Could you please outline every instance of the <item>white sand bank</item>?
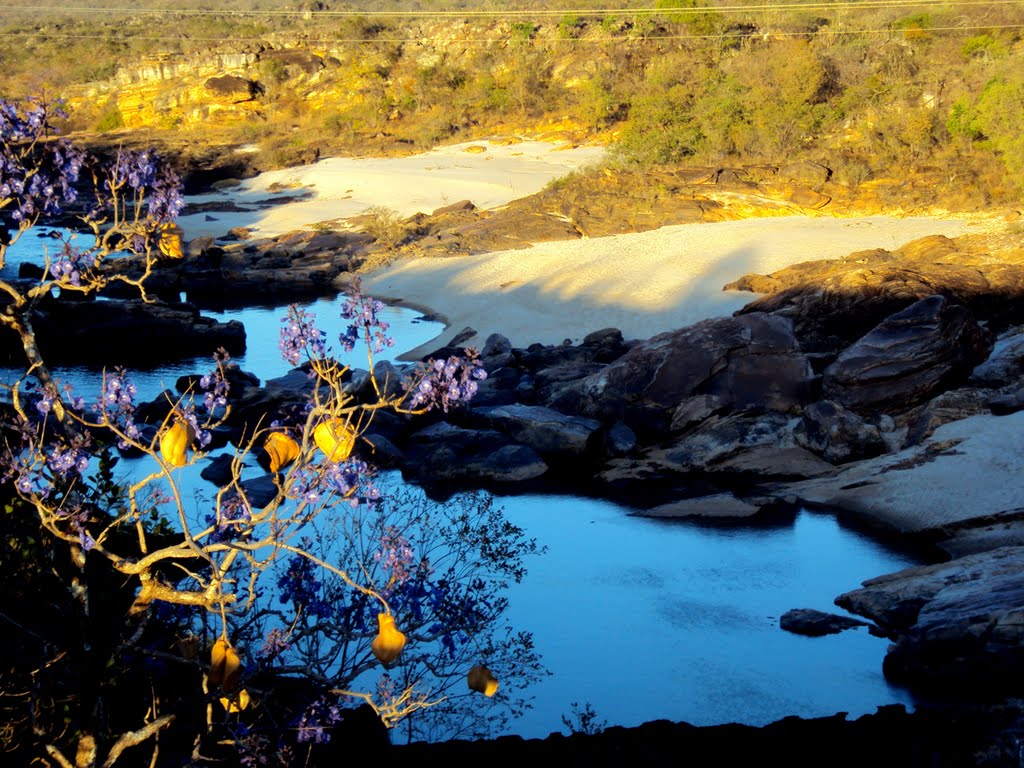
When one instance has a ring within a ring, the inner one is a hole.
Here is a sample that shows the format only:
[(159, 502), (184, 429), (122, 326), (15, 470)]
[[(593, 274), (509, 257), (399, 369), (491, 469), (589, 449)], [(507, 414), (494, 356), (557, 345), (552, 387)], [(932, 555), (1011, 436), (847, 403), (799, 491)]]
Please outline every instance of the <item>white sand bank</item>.
[(425, 354), (468, 325), (477, 331), (476, 343), (480, 346), (491, 332), (504, 333), (515, 346), (580, 339), (591, 331), (617, 326), (627, 338), (645, 338), (711, 317), (729, 315), (753, 299), (754, 293), (721, 291), (723, 285), (747, 273), (768, 273), (802, 261), (843, 256), (858, 250), (881, 247), (893, 249), (919, 237), (936, 234), (955, 236), (975, 230), (976, 226), (963, 221), (878, 216), (855, 219), (809, 218), (796, 216), (665, 227), (654, 231), (583, 240), (545, 243), (526, 249), (463, 257), (407, 260), (375, 273), (366, 281), (366, 290), (373, 295), (429, 308), (444, 316), (450, 325), (438, 339), (410, 353), (409, 358)]
[[(182, 216), (178, 221), (189, 239), (205, 235), (217, 237), (236, 227), (249, 227), (254, 237), (272, 237), (327, 221), (359, 215), (372, 206), (383, 206), (398, 211), (404, 218), (419, 212), (427, 212), (468, 198), (480, 209), (493, 208), (538, 192), (551, 180), (600, 160), (605, 150), (601, 147), (568, 147), (547, 142), (523, 142), (506, 145), (483, 141), (446, 146), (414, 156), (393, 158), (328, 158), (311, 165), (264, 173), (224, 192), (188, 197), (189, 204), (232, 203), (244, 211), (208, 211)], [(310, 198), (262, 208), (257, 203), (278, 198), (285, 199), (308, 194)], [(486, 147), (484, 152), (470, 153), (465, 150), (472, 145)]]

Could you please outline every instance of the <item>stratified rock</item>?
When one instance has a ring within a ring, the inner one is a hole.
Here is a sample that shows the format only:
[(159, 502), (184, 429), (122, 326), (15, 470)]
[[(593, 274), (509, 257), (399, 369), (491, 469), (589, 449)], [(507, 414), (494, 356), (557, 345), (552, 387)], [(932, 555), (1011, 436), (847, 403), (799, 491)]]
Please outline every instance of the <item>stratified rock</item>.
[(976, 367), (970, 376), (969, 383), (975, 386), (995, 388), (1016, 384), (1024, 380), (1024, 328), (1016, 327), (999, 335), (987, 360)]
[(1024, 321), (1024, 251), (994, 254), (969, 238), (950, 239), (942, 236), (930, 236), (912, 242), (893, 252), (882, 249), (856, 252), (842, 258), (803, 262), (767, 275), (746, 275), (724, 288), (770, 294), (748, 304), (741, 312), (780, 312), (793, 321), (795, 334), (805, 352), (836, 354), (890, 315), (923, 298), (936, 294), (946, 295), (951, 302), (966, 306), (976, 317), (1000, 327)]
[(841, 632), (858, 626), (867, 626), (866, 622), (850, 617), (805, 608), (803, 609), (792, 609), (783, 614), (780, 618), (780, 628), (791, 633), (812, 637), (818, 637)]
[(790, 417), (784, 414), (774, 413), (741, 412), (723, 416), (712, 416), (694, 430), (679, 438), (665, 448), (651, 449), (646, 455), (677, 472), (712, 471), (715, 465), (748, 450), (766, 446), (773, 450), (792, 444), (789, 431)]
[(932, 435), (936, 429), (944, 424), (988, 412), (991, 407), (992, 391), (983, 389), (961, 388), (942, 393), (924, 404), (903, 415), (899, 421), (907, 426), (907, 433), (904, 440), (904, 446), (919, 444)]
[(254, 81), (235, 75), (222, 75), (207, 79), (204, 84), (205, 89), (218, 100), (230, 103), (236, 103), (252, 100), (258, 92), (258, 86)]
[(875, 456), (885, 451), (886, 447), (877, 427), (866, 422), (856, 414), (836, 402), (825, 400), (811, 404), (804, 409), (801, 420), (792, 434), (797, 443), (834, 464)]
[(642, 436), (660, 436), (668, 433), (673, 415), (681, 403), (694, 394), (712, 395), (727, 407), (738, 410), (751, 407), (782, 411), (793, 410), (808, 399), (813, 374), (792, 333), (791, 323), (784, 318), (758, 314), (740, 317), (710, 320), (642, 342), (601, 371), (563, 388), (548, 403), (554, 407), (611, 422), (620, 419)]
[(724, 520), (749, 518), (760, 512), (760, 507), (739, 499), (729, 492), (714, 495), (680, 500), (661, 505), (653, 508), (632, 513), (636, 516), (657, 518), (690, 519), (694, 518)]
[(487, 426), (505, 433), (517, 442), (527, 445), (543, 456), (554, 456), (564, 458), (579, 458), (596, 453), (599, 446), (602, 424), (596, 420), (567, 415), (550, 408), (517, 404), (475, 409), (472, 413)]
[(778, 176), (785, 180), (806, 184), (820, 184), (828, 181), (832, 173), (829, 168), (810, 161), (796, 161), (781, 166), (778, 171)]
[(491, 430), (472, 430), (456, 427), (444, 422), (440, 422), (411, 435), (406, 451), (406, 470), (415, 473), (419, 480), (426, 485), (467, 482), (498, 483), (519, 482), (534, 479), (544, 474), (549, 467), (534, 450), (524, 445), (511, 443), (506, 436)]
[(941, 391), (964, 381), (977, 364), (988, 356), (992, 343), (990, 334), (978, 325), (970, 313), (962, 306), (951, 304), (941, 295), (926, 298), (891, 316), (841, 354), (824, 372), (823, 387), (826, 396), (855, 411), (872, 412), (906, 409), (919, 404)]
[(863, 588), (837, 597), (836, 603), (847, 610), (868, 617), (897, 641), (886, 657), (884, 670), (891, 679), (945, 691), (980, 689), (988, 692), (1019, 693), (1020, 680), (1024, 679), (1024, 547), (1006, 547), (936, 565), (912, 568), (866, 581)]

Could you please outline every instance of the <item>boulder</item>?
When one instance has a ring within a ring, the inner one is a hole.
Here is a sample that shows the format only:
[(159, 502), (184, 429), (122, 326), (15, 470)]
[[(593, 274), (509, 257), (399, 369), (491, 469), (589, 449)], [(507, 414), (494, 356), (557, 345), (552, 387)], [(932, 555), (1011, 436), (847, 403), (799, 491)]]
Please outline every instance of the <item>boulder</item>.
[(760, 511), (760, 507), (739, 499), (729, 492), (708, 496), (678, 500), (649, 509), (633, 513), (635, 516), (656, 518), (729, 520), (744, 519), (754, 516)]
[(926, 403), (911, 410), (899, 419), (899, 423), (906, 426), (907, 432), (902, 446), (918, 445), (932, 435), (936, 429), (944, 424), (988, 412), (991, 408), (992, 390), (965, 388), (961, 388), (942, 393)]
[(989, 358), (976, 367), (970, 376), (969, 383), (974, 386), (996, 388), (1023, 383), (1024, 375), (1024, 327), (1014, 327), (997, 336)]
[(981, 690), (985, 692), (1019, 694), (1019, 681), (1024, 679), (1024, 547), (1005, 547), (935, 565), (917, 567), (865, 581), (862, 588), (839, 596), (835, 602), (847, 610), (869, 618), (897, 642), (890, 648), (883, 667), (887, 676), (896, 681), (942, 691)]
[(740, 317), (708, 320), (680, 330), (662, 334), (637, 345), (602, 370), (562, 389), (547, 403), (553, 407), (609, 422), (621, 419), (643, 438), (656, 438), (668, 434), (674, 413), (685, 400), (696, 394), (715, 396), (724, 408), (736, 410), (752, 407), (784, 412), (794, 410), (809, 399), (814, 374), (793, 335), (791, 324), (785, 318), (753, 313)]
[(920, 404), (936, 394), (966, 380), (976, 365), (988, 357), (992, 344), (991, 335), (976, 322), (970, 312), (960, 305), (951, 304), (944, 296), (936, 295), (921, 300), (888, 318), (842, 353), (823, 373), (823, 389), (825, 396), (855, 411), (870, 412), (904, 410)]
[(810, 637), (817, 637), (838, 633), (855, 627), (868, 626), (866, 622), (851, 617), (819, 611), (814, 609), (790, 609), (780, 617), (780, 628), (785, 631)]
[[(211, 356), (222, 346), (232, 355), (245, 352), (245, 328), (239, 321), (221, 322), (202, 316), (194, 305), (181, 303), (167, 304), (159, 302), (124, 301), (65, 302), (57, 300), (45, 303), (31, 315), (42, 356), (50, 363), (87, 363), (91, 365), (141, 365), (166, 362), (181, 357)], [(23, 362), (24, 354), (20, 340), (11, 330), (0, 333), (0, 354), (10, 360)]]
[(547, 472), (548, 466), (535, 451), (527, 446), (511, 443), (507, 437), (493, 430), (470, 430), (439, 422), (412, 435), (407, 446), (405, 470), (414, 472), (420, 482), (429, 486), (468, 482), (495, 483), (520, 482), (535, 479)]
[(238, 103), (253, 100), (258, 92), (258, 86), (254, 81), (235, 75), (224, 75), (208, 78), (203, 85), (209, 93), (219, 100), (230, 103)]
[(780, 312), (793, 321), (795, 334), (806, 353), (836, 354), (890, 315), (929, 295), (941, 294), (971, 310), (977, 318), (1001, 327), (1024, 321), (1024, 258), (1019, 254), (991, 254), (986, 246), (966, 237), (954, 240), (941, 236), (930, 236), (912, 242), (895, 251), (880, 249), (856, 252), (842, 258), (799, 263), (768, 275), (747, 275), (724, 287), (731, 290), (747, 290), (768, 295), (751, 302), (741, 312)]
[(602, 424), (598, 421), (577, 416), (571, 416), (546, 407), (516, 404), (473, 409), (474, 416), (482, 421), (484, 425), (507, 434), (514, 440), (530, 447), (542, 456), (577, 459), (596, 453), (600, 443)]
[(679, 438), (666, 447), (651, 449), (645, 453), (646, 457), (676, 472), (713, 471), (715, 465), (750, 449), (765, 446), (774, 451), (792, 443), (789, 431), (790, 417), (784, 414), (776, 413), (739, 412), (723, 416), (712, 416), (695, 429)]
[(886, 446), (877, 427), (864, 421), (861, 417), (836, 402), (825, 400), (808, 405), (804, 410), (800, 422), (794, 430), (793, 436), (798, 444), (834, 464), (875, 456), (885, 451)]

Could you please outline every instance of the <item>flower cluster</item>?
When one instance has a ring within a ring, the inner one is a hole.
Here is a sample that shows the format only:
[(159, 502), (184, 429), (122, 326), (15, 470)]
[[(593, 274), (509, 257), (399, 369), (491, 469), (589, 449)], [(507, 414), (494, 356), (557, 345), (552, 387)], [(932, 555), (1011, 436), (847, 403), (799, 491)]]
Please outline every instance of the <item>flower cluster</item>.
[[(141, 431), (134, 421), (136, 404), (135, 399), (137, 392), (136, 388), (127, 377), (126, 371), (122, 368), (117, 368), (113, 374), (105, 374), (102, 393), (97, 405), (105, 423), (111, 425), (126, 435), (128, 439), (138, 441), (141, 437)], [(117, 447), (124, 448), (129, 444), (125, 439), (119, 438)]]
[(384, 570), (390, 572), (392, 581), (399, 583), (406, 581), (415, 560), (414, 554), (409, 542), (395, 526), (387, 526), (380, 538), (381, 548), (374, 555), (374, 561), (380, 564)]
[(456, 403), (469, 400), (474, 396), (478, 389), (477, 381), (486, 379), (487, 375), (481, 364), (478, 353), (475, 348), (466, 348), (464, 357), (451, 356), (446, 360), (427, 360), (426, 369), (416, 385), (410, 403), (410, 407), (430, 409), (438, 406), (446, 412)]
[(84, 252), (72, 246), (70, 242), (65, 241), (57, 257), (50, 265), (50, 274), (55, 280), (68, 283), (74, 286), (81, 286), (83, 272), (92, 265), (93, 257), (91, 253)]
[(298, 742), (325, 743), (330, 741), (330, 733), (326, 730), (341, 722), (342, 716), (339, 706), (325, 698), (320, 698), (311, 703), (309, 707), (303, 712), (296, 725), (298, 732), (296, 738)]
[(80, 445), (73, 445), (57, 444), (47, 452), (46, 464), (54, 474), (66, 479), (71, 479), (85, 472), (91, 458), (90, 454)]
[(214, 370), (201, 377), (199, 381), (199, 387), (204, 393), (204, 406), (207, 412), (211, 414), (218, 408), (225, 408), (228, 403), (227, 397), (230, 391), (230, 385), (224, 375), (224, 367), (231, 360), (225, 349), (221, 348), (213, 355), (217, 366)]
[[(308, 614), (321, 618), (329, 616), (332, 608), (323, 598), (323, 585), (318, 576), (319, 569), (310, 559), (296, 554), (289, 561), (284, 573), (278, 579), (279, 600), (283, 604), (294, 604)], [(308, 549), (312, 547), (312, 541), (303, 540), (303, 548)]]
[(217, 515), (211, 515), (208, 524), (215, 529), (210, 538), (213, 542), (223, 542), (232, 540), (247, 528), (252, 518), (252, 509), (246, 500), (236, 492), (224, 497)]
[(363, 504), (376, 504), (382, 498), (379, 489), (370, 482), (372, 475), (371, 469), (367, 463), (352, 459), (341, 462), (324, 461), (320, 466), (299, 470), (290, 477), (286, 492), (287, 496), (310, 505), (315, 505), (332, 497), (345, 499), (354, 507)]
[[(162, 162), (157, 154), (151, 150), (135, 151), (121, 148), (118, 152), (104, 182), (104, 189), (112, 195), (122, 193), (126, 187), (134, 192), (137, 201), (146, 198), (146, 212), (149, 219), (158, 224), (170, 222), (180, 214), (184, 207), (181, 179), (174, 170)], [(102, 207), (108, 202), (98, 189), (98, 205)]]
[(263, 644), (257, 652), (257, 656), (263, 663), (267, 663), (271, 662), (287, 650), (290, 645), (287, 632), (279, 628), (275, 628), (269, 632), (266, 636)]
[(343, 320), (351, 321), (344, 332), (339, 335), (339, 341), (346, 352), (351, 352), (361, 339), (365, 341), (374, 354), (380, 353), (384, 348), (393, 346), (395, 340), (385, 334), (390, 324), (379, 319), (378, 315), (384, 308), (384, 303), (362, 295), (358, 280), (352, 284), (349, 293), (341, 308), (341, 316)]
[(307, 313), (295, 305), (290, 305), (287, 311), (287, 316), (280, 321), (285, 325), (280, 331), (279, 346), (283, 359), (292, 365), (297, 365), (304, 353), (311, 358), (322, 358), (325, 354), (325, 337), (322, 331), (315, 326), (315, 316), (311, 313)]

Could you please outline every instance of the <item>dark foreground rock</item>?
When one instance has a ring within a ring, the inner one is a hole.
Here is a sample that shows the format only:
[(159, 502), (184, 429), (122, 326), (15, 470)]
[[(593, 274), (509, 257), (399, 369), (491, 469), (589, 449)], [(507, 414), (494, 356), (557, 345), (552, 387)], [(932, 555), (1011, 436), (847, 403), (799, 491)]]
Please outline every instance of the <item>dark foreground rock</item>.
[(598, 734), (552, 735), (542, 740), (507, 737), (486, 741), (453, 741), (435, 744), (419, 743), (391, 748), (395, 760), (419, 766), (518, 765), (532, 764), (565, 766), (700, 765), (741, 766), (747, 765), (824, 766), (927, 768), (962, 766), (1019, 766), (1020, 705), (1015, 704), (984, 709), (920, 709), (909, 715), (902, 706), (889, 706), (851, 721), (842, 713), (827, 718), (803, 719), (792, 716), (760, 728), (736, 724), (702, 727), (656, 720), (634, 728), (611, 727)]
[(837, 604), (854, 613), (868, 617), (895, 641), (885, 660), (884, 670), (891, 679), (950, 695), (965, 692), (979, 692), (1000, 695), (1019, 695), (1024, 677), (1024, 547), (1005, 547), (935, 565), (912, 568), (865, 581), (863, 588), (837, 597)]
[(813, 609), (791, 609), (783, 614), (780, 618), (780, 628), (785, 631), (811, 637), (818, 637), (837, 633), (857, 627), (867, 626), (866, 622), (853, 618), (836, 614), (827, 613)]
[[(68, 302), (59, 300), (46, 303), (31, 316), (41, 353), (50, 364), (87, 363), (95, 365), (119, 365), (154, 364), (181, 357), (211, 356), (221, 346), (234, 355), (243, 353), (246, 347), (244, 326), (238, 321), (221, 322), (202, 316), (194, 305), (183, 303), (166, 304), (161, 302), (147, 303), (140, 301), (82, 301)], [(0, 335), (0, 356), (18, 363), (24, 363), (22, 345), (13, 332), (3, 331)]]

